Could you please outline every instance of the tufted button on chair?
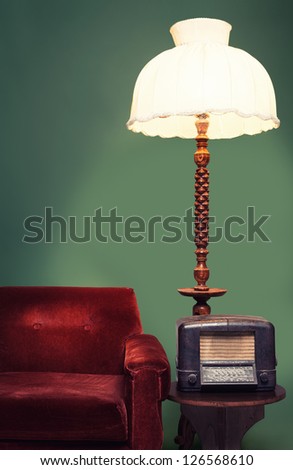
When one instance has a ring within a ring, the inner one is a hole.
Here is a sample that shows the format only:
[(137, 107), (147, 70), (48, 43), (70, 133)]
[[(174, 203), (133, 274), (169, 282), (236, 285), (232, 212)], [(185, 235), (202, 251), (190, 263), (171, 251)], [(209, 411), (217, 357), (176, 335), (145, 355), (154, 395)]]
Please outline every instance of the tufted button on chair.
[(164, 349), (155, 337), (143, 333), (135, 293), (129, 288), (41, 287), (0, 287), (0, 449), (18, 448), (29, 449), (69, 448), (118, 449), (161, 449), (163, 438), (161, 411), (161, 402), (167, 397), (170, 384), (170, 368)]

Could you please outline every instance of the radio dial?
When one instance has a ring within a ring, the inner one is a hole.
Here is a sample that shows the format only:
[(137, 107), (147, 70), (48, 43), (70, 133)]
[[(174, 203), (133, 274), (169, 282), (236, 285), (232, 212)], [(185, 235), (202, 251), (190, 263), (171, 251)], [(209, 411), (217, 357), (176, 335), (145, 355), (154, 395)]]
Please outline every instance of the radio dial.
[(196, 383), (197, 381), (197, 374), (190, 374), (188, 377), (188, 382), (192, 385)]
[(266, 383), (268, 383), (269, 378), (267, 373), (266, 372), (262, 372), (260, 375), (260, 378), (261, 382), (265, 384)]

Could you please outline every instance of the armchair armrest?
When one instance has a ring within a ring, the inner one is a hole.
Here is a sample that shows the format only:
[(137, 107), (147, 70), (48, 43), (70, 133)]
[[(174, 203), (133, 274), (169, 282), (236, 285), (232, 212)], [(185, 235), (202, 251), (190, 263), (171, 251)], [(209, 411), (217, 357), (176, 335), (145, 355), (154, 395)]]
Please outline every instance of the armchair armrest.
[(170, 366), (165, 352), (161, 344), (154, 336), (145, 334), (141, 334), (130, 337), (126, 340), (124, 368), (127, 379), (126, 384), (126, 400), (128, 413), (130, 449), (161, 449), (163, 440), (163, 436), (161, 410), (161, 402), (168, 397), (170, 385)]
[(160, 389), (158, 399), (163, 400), (167, 398), (170, 387), (170, 367), (168, 359), (164, 350), (157, 338), (151, 335), (143, 334), (139, 334), (127, 339), (126, 343), (124, 367), (127, 374), (134, 379), (136, 375), (143, 371), (150, 371), (158, 377), (160, 384)]

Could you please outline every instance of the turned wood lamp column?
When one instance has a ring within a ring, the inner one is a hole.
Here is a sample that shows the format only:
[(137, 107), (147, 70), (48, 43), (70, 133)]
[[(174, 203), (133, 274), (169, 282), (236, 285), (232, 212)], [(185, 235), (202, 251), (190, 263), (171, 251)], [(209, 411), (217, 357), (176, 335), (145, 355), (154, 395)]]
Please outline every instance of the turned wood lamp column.
[(197, 145), (197, 149), (194, 155), (194, 161), (197, 166), (195, 174), (195, 192), (194, 215), (195, 219), (194, 226), (194, 241), (197, 248), (195, 252), (197, 260), (197, 265), (194, 270), (194, 278), (197, 282), (197, 286), (195, 286), (195, 290), (202, 291), (207, 291), (209, 286), (205, 285), (209, 278), (209, 269), (206, 264), (208, 252), (207, 246), (209, 241), (209, 171), (207, 167), (210, 159), (210, 154), (208, 150), (208, 141), (207, 132), (209, 123), (208, 121), (209, 117), (208, 114), (198, 115), (195, 123), (198, 134), (196, 138)]
[(197, 284), (193, 289), (186, 288), (178, 290), (181, 295), (193, 297), (196, 302), (193, 308), (193, 315), (205, 315), (210, 314), (211, 308), (207, 302), (211, 297), (221, 296), (225, 294), (228, 290), (215, 288), (209, 288), (206, 284), (209, 278), (209, 269), (206, 264), (207, 260), (207, 256), (209, 252), (207, 248), (209, 240), (209, 171), (207, 167), (210, 159), (210, 154), (208, 150), (208, 139), (209, 115), (206, 113), (196, 115), (195, 123), (198, 135), (196, 137), (197, 149), (194, 155), (194, 160), (197, 167), (195, 174), (194, 232), (194, 240), (196, 247), (195, 251), (197, 264), (194, 270), (194, 278)]

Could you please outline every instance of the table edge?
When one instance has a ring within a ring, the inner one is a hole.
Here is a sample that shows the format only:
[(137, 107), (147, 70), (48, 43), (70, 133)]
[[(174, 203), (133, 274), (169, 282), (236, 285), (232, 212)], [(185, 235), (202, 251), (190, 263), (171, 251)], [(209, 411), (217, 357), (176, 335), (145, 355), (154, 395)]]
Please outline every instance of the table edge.
[[(202, 407), (233, 407), (256, 406), (270, 404), (283, 400), (286, 396), (286, 390), (280, 385), (277, 384), (274, 391), (230, 392), (217, 392), (219, 393), (211, 392), (181, 392), (176, 390), (177, 382), (172, 382), (169, 394), (167, 398), (169, 400), (184, 405), (188, 405)], [(219, 399), (222, 395), (228, 398), (230, 393), (234, 396), (239, 393), (239, 400), (233, 401), (226, 399), (223, 400)]]

